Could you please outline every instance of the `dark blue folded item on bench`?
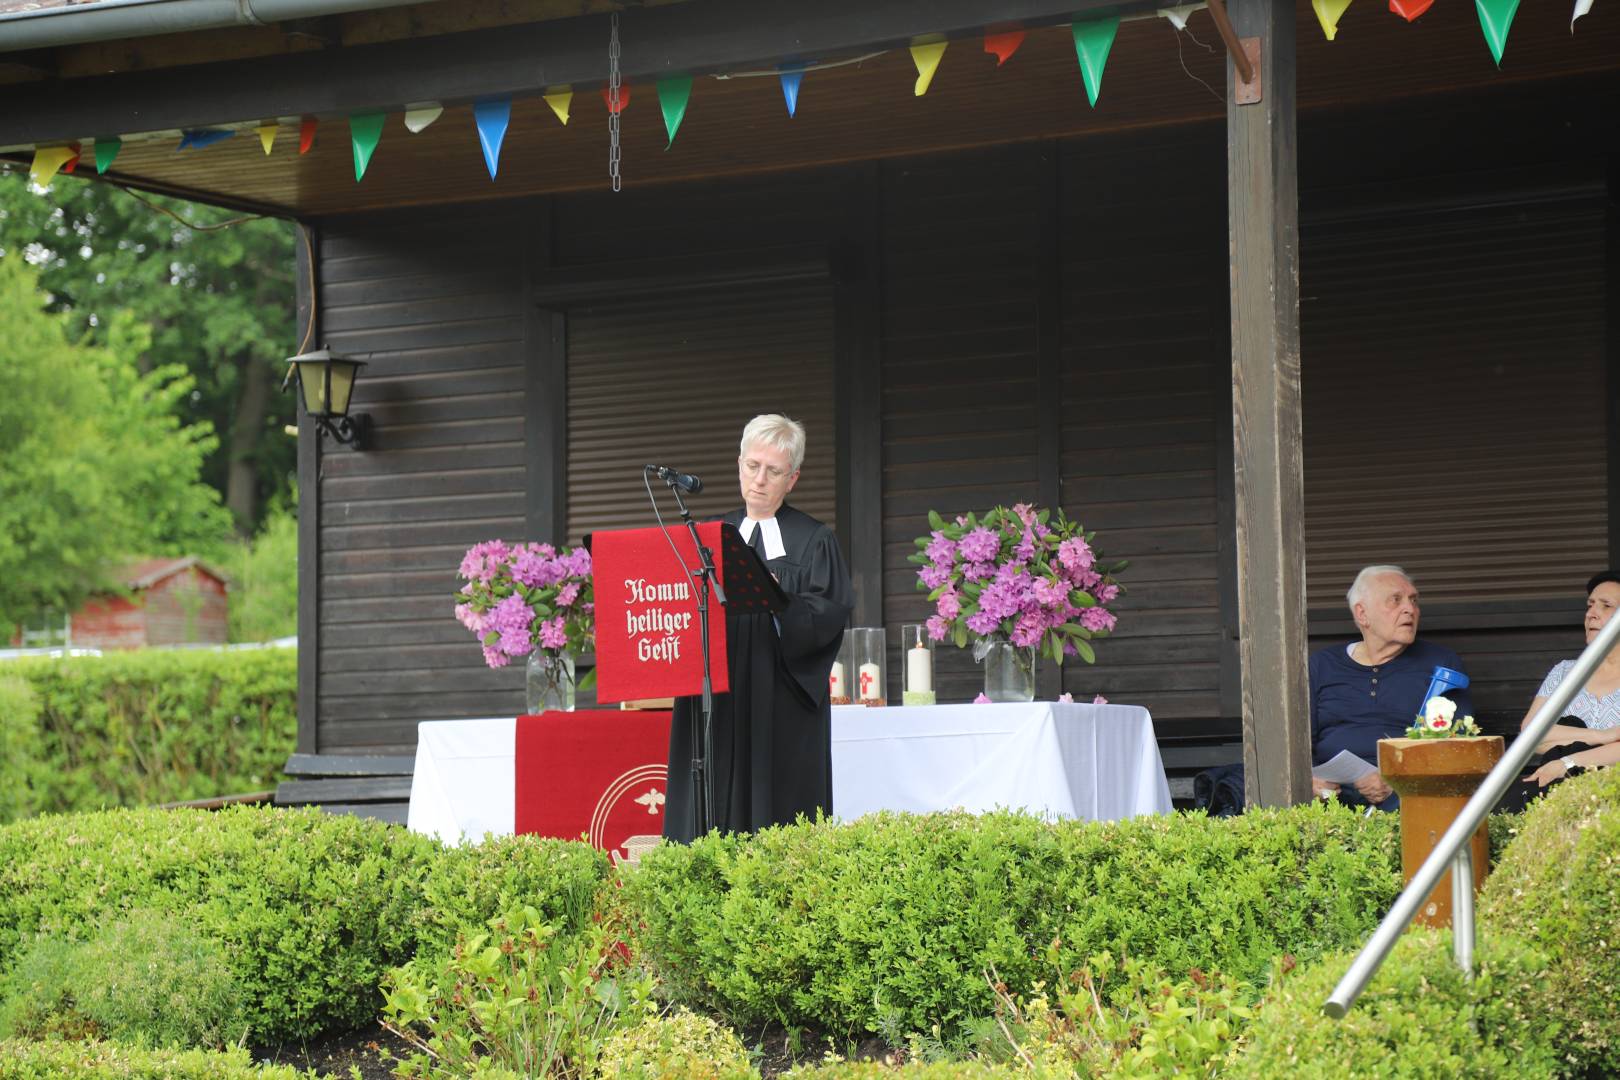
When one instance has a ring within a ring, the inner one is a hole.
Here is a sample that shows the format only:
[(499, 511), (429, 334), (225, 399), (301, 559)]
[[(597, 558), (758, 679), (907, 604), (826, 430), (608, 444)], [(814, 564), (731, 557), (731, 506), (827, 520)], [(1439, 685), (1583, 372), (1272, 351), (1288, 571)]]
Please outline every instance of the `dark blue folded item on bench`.
[(1193, 780), (1194, 808), (1206, 810), (1210, 816), (1234, 816), (1243, 812), (1245, 806), (1244, 769), (1240, 762), (1227, 765), (1216, 766), (1198, 773)]

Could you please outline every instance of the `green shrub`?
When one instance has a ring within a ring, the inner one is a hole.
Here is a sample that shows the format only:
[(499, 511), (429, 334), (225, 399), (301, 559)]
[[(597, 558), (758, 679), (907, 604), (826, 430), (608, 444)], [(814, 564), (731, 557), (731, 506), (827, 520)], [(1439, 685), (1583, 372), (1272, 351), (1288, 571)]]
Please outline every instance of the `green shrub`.
[(1051, 1077), (1070, 1076), (1074, 1074), (968, 1061), (964, 1062), (914, 1063), (892, 1066), (869, 1062), (835, 1062), (797, 1067), (783, 1074), (783, 1080), (928, 1080), (1007, 1080), (1011, 1078)]
[(438, 842), (380, 822), (310, 810), (234, 807), (221, 812), (134, 810), (39, 818), (0, 827), (0, 975), (37, 935), (68, 942), (89, 940), (106, 924), (146, 907), (178, 918), (224, 948), (237, 985), (248, 1004), (246, 1017), (254, 1040), (311, 1037), (333, 1027), (358, 1025), (376, 1017), (382, 974), (416, 955), (442, 956), (459, 930), (482, 930), (510, 899), (529, 905), (569, 936), (590, 922), (587, 897), (606, 877), (603, 854), (576, 842), (515, 838), (471, 849), (445, 849)]
[(409, 921), (419, 901), (418, 880), (438, 847), (435, 841), (372, 821), (309, 810), (289, 811), (241, 807), (219, 812), (145, 810), (35, 819), (0, 828), (0, 972), (9, 967), (21, 942), (37, 933), (68, 940), (86, 940), (105, 922), (136, 908), (155, 908), (185, 920), (228, 949), (229, 963), (248, 1006), (247, 1019), (256, 1039), (309, 1034), (333, 1025), (362, 1023), (375, 1015), (379, 979), (388, 967), (408, 959), (415, 945)]
[(7, 674), (27, 680), (38, 697), (39, 736), (30, 770), (37, 780), (32, 809), (38, 812), (67, 812), (178, 801), (272, 788), (296, 742), (296, 649), (275, 648), (237, 651), (136, 651), (102, 656), (18, 661), (7, 666)]
[(1498, 1078), (1512, 1080), (1559, 1075), (1559, 1030), (1537, 1006), (1536, 986), (1549, 975), (1544, 957), (1492, 929), (1477, 951), (1478, 971), (1473, 981), (1465, 980), (1452, 959), (1449, 933), (1413, 929), (1403, 937), (1346, 1017), (1338, 1021), (1322, 1015), (1322, 1005), (1351, 962), (1354, 953), (1340, 953), (1281, 978), (1248, 1029), (1245, 1048), (1221, 1073), (1235, 1080), (1271, 1080), (1276, 1077), (1307, 1078)]
[(649, 1017), (639, 1024), (622, 1029), (606, 1041), (596, 1066), (599, 1077), (629, 1080), (750, 1080), (759, 1076), (745, 1047), (734, 1033), (711, 1018), (683, 1009), (666, 1015)]
[(604, 1041), (621, 1026), (635, 1025), (654, 1013), (653, 980), (626, 960), (615, 946), (614, 932), (601, 924), (591, 924), (583, 933), (565, 938), (532, 907), (516, 909), (493, 921), (491, 931), (462, 938), (440, 966), (419, 960), (390, 972), (385, 988), (384, 1023), (416, 1050), (395, 1069), (396, 1076), (451, 1080), (466, 1076), (578, 1077), (592, 1073)]
[(53, 1040), (44, 1042), (0, 1041), (0, 1080), (306, 1080), (315, 1080), (316, 1073), (307, 1074), (290, 1067), (255, 1064), (245, 1049), (235, 1048), (222, 1052), (168, 1049), (148, 1050), (111, 1042), (66, 1042)]
[(486, 929), (489, 920), (522, 904), (537, 909), (542, 920), (574, 930), (587, 924), (593, 912), (595, 898), (607, 876), (609, 865), (606, 853), (579, 842), (525, 835), (491, 838), (480, 844), (441, 849), (427, 865), (421, 887), (422, 904), (411, 916), (420, 958), (432, 962), (448, 956), (459, 933)]
[(1613, 1007), (1615, 988), (1620, 985), (1620, 768), (1609, 768), (1561, 784), (1525, 813), (1520, 833), (1488, 880), (1481, 896), (1479, 920), (1487, 938), (1499, 930), (1515, 934), (1554, 958), (1552, 974), (1544, 988), (1546, 1009), (1565, 1026), (1577, 1061), (1601, 1075), (1620, 1075), (1620, 1016)]
[(0, 824), (30, 816), (37, 811), (40, 784), (48, 782), (42, 761), (38, 697), (25, 679), (5, 674), (0, 677)]
[(88, 1034), (146, 1046), (218, 1047), (241, 1042), (245, 1036), (244, 1005), (221, 946), (168, 914), (140, 909), (84, 943), (41, 937), (22, 957), (0, 988), (0, 1037), (82, 1036)]
[(993, 1009), (985, 972), (993, 968), (1014, 992), (1024, 992), (1042, 974), (1047, 944), (1057, 940), (1063, 970), (1074, 970), (1099, 951), (1151, 961), (1177, 977), (1199, 968), (1257, 981), (1280, 953), (1306, 958), (1359, 941), (1372, 928), (1401, 885), (1394, 822), (1387, 814), (1366, 817), (1339, 807), (1315, 805), (1218, 819), (1188, 814), (1106, 823), (1047, 823), (1013, 814), (876, 815), (846, 824), (818, 823), (765, 830), (748, 840), (717, 836), (652, 851), (626, 880), (626, 900), (644, 921), (643, 945), (679, 1000), (716, 1007), (739, 1022), (775, 1021), (834, 1029), (928, 1031), (936, 1022), (950, 1029)]

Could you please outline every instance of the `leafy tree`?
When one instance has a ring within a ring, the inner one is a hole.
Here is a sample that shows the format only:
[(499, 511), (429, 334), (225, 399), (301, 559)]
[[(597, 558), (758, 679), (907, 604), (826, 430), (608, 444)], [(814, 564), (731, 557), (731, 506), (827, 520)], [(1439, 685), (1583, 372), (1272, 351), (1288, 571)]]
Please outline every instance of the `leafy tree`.
[(233, 642), (267, 641), (295, 635), (297, 631), (297, 520), (295, 515), (278, 501), (264, 517), (259, 533), (251, 541), (238, 539), (221, 559), (221, 565), (231, 579), (231, 592), (229, 608), (229, 639)]
[(293, 225), (277, 219), (245, 217), (213, 207), (127, 191), (107, 183), (59, 175), (44, 193), (31, 185), (24, 169), (0, 166), (0, 255), (24, 254), (51, 295), (51, 309), (66, 316), (73, 334), (107, 346), (119, 311), (129, 312), (150, 331), (138, 357), (143, 370), (182, 364), (192, 377), (190, 392), (173, 403), (183, 423), (209, 422), (222, 440), (208, 451), (202, 476), (223, 494), (241, 535), (251, 536), (271, 499), (287, 494), (295, 470), (296, 444), (282, 432), (295, 418), (292, 396), (276, 393), (283, 360), (295, 346)]
[(0, 366), (0, 627), (8, 627), (44, 610), (72, 610), (90, 591), (113, 584), (106, 579), (124, 554), (215, 553), (230, 532), (230, 520), (213, 489), (200, 481), (201, 464), (217, 443), (206, 423), (181, 424), (176, 409), (193, 391), (193, 380), (180, 365), (159, 365), (142, 372), (135, 359), (149, 349), (148, 331), (122, 312), (108, 320), (102, 347), (74, 342), (64, 315), (46, 312), (36, 273), (17, 255), (0, 256), (0, 327), (5, 328), (6, 356)]

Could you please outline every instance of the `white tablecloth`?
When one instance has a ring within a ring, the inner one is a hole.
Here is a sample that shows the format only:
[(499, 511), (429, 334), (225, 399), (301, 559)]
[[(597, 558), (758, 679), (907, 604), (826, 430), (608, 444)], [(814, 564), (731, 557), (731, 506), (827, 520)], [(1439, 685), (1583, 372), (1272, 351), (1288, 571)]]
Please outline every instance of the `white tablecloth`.
[[(959, 808), (978, 813), (1003, 806), (1059, 818), (1106, 820), (1171, 811), (1170, 796), (1148, 711), (1137, 706), (1037, 703), (868, 708), (853, 706), (832, 709), (834, 805), (838, 817), (849, 819), (877, 810), (925, 812)], [(450, 843), (513, 832), (515, 718), (424, 722), (420, 724), (407, 827)]]
[(1003, 806), (1058, 818), (1109, 820), (1171, 811), (1170, 795), (1148, 710), (1137, 706), (1035, 702), (1027, 704), (972, 704), (925, 707), (841, 707), (833, 709), (832, 739), (835, 813), (846, 820), (880, 809), (922, 812), (959, 808), (977, 813)]

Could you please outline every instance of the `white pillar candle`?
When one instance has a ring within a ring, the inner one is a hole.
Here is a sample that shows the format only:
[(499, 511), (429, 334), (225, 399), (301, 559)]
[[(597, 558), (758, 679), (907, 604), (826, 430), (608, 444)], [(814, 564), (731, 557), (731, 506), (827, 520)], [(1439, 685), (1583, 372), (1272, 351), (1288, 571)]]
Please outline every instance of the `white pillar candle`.
[(928, 692), (933, 690), (931, 656), (929, 649), (921, 644), (907, 650), (907, 679), (906, 690)]
[(880, 700), (882, 696), (882, 691), (879, 666), (875, 663), (868, 662), (860, 665), (859, 672), (860, 699), (873, 701)]
[(847, 698), (845, 687), (845, 672), (844, 665), (839, 661), (835, 661), (831, 668), (829, 679), (830, 696), (837, 698)]

